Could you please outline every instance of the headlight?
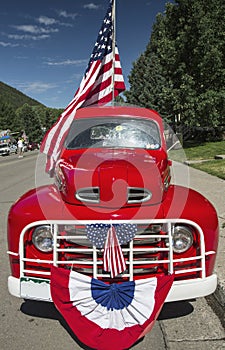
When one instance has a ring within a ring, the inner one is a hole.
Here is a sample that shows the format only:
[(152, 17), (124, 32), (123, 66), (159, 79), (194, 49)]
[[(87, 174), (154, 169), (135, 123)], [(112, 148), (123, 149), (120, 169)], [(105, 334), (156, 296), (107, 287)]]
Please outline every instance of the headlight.
[(50, 226), (46, 225), (42, 225), (44, 226), (40, 226), (34, 229), (32, 236), (32, 241), (35, 247), (42, 252), (51, 252), (53, 249), (53, 237)]
[(192, 246), (193, 242), (193, 236), (192, 231), (189, 227), (185, 226), (177, 226), (174, 228), (173, 241), (173, 251), (176, 253), (181, 253), (185, 252)]

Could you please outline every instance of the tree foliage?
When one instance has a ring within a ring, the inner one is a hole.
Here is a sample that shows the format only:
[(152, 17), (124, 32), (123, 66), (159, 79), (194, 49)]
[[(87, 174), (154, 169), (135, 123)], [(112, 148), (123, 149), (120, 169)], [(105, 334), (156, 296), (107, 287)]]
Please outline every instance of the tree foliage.
[(18, 90), (0, 81), (0, 94), (2, 102), (6, 103), (10, 103), (14, 109), (16, 109), (20, 107), (26, 103), (33, 106), (39, 105), (43, 107), (45, 106), (41, 104), (41, 103), (29, 97)]
[(17, 113), (17, 117), (21, 122), (22, 126), (22, 130), (24, 130), (26, 134), (29, 138), (30, 140), (40, 142), (43, 136), (43, 130), (42, 132), (41, 122), (36, 112), (32, 107), (27, 104), (25, 104), (17, 110), (16, 115)]
[(21, 134), (23, 130), (32, 142), (40, 142), (43, 136), (44, 131), (49, 129), (57, 119), (63, 110), (59, 109), (49, 108), (25, 95), (19, 91), (8, 85), (0, 82), (0, 130), (10, 130), (11, 132)]
[(15, 112), (11, 105), (9, 103), (3, 102), (1, 98), (0, 99), (0, 126), (2, 130), (4, 130), (11, 129), (16, 123), (16, 117)]
[(225, 36), (225, 4), (223, 0), (177, 0), (173, 3), (167, 3), (165, 15), (159, 14), (156, 19), (149, 42), (146, 49), (134, 63), (129, 78), (130, 90), (125, 93), (128, 102), (152, 108), (158, 110), (163, 117), (168, 117), (171, 121), (175, 118), (181, 118), (181, 123), (190, 126), (217, 126), (225, 123)]

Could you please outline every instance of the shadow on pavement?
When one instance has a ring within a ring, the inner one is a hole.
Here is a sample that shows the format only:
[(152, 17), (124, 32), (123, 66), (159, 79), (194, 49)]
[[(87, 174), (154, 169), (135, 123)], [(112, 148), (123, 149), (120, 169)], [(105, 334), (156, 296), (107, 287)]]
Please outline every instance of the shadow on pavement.
[[(30, 300), (25, 300), (21, 306), (20, 311), (27, 315), (43, 318), (59, 320), (61, 322), (62, 319), (65, 322), (61, 315), (55, 307), (53, 303), (49, 302), (34, 301)], [(159, 321), (169, 319), (186, 316), (193, 312), (194, 309), (192, 305), (189, 301), (180, 301), (176, 302), (165, 303), (158, 318)]]
[[(79, 340), (74, 334), (64, 319), (55, 307), (53, 303), (49, 302), (42, 302), (38, 301), (26, 300), (21, 304), (20, 311), (25, 314), (30, 316), (49, 319), (58, 320), (60, 323), (72, 338), (82, 349), (87, 350), (93, 350), (84, 344), (79, 341)], [(186, 301), (178, 302), (165, 303), (158, 318), (158, 321), (180, 317), (185, 316), (193, 312), (194, 309), (190, 302)], [(140, 339), (135, 345), (144, 339)]]
[(71, 337), (82, 349), (87, 350), (95, 350), (91, 348), (82, 343), (75, 335), (70, 328), (67, 323), (55, 307), (53, 303), (49, 302), (43, 302), (37, 301), (27, 300), (25, 301), (24, 301), (20, 308), (20, 311), (27, 315), (35, 317), (57, 320), (58, 320), (62, 326), (68, 333)]
[(181, 317), (188, 315), (192, 313), (194, 309), (193, 305), (188, 301), (179, 301), (175, 302), (165, 303), (159, 315), (158, 320), (159, 321)]

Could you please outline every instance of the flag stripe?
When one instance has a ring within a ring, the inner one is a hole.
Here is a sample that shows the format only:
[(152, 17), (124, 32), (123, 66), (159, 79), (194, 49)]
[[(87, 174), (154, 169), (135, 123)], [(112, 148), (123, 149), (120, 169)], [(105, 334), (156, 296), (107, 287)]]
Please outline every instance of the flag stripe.
[(126, 265), (122, 250), (118, 241), (115, 229), (112, 225), (108, 231), (103, 257), (103, 269), (106, 271), (110, 272), (112, 278), (116, 277), (118, 275), (124, 271), (126, 270)]
[[(89, 76), (85, 80), (83, 77), (80, 88), (78, 89), (76, 94), (74, 98), (70, 103), (65, 110), (61, 115), (58, 120), (53, 126), (47, 134), (46, 137), (46, 141), (44, 138), (44, 141), (41, 146), (41, 151), (44, 153), (49, 154), (49, 150), (52, 153), (54, 149), (55, 145), (53, 141), (56, 141), (58, 136), (59, 130), (65, 118), (67, 118), (74, 110), (74, 115), (75, 115), (77, 102), (80, 97), (81, 91), (85, 92), (84, 88), (88, 83), (94, 71), (95, 65), (94, 63), (90, 68), (89, 72)], [(82, 98), (80, 102), (82, 103)]]
[(48, 135), (48, 139), (46, 142), (46, 146), (42, 152), (48, 154), (50, 151), (54, 161), (64, 142), (66, 135), (66, 131), (67, 132), (74, 118), (76, 111), (82, 104), (85, 99), (85, 95), (87, 95), (93, 84), (98, 74), (100, 67), (100, 63), (95, 61), (92, 65), (90, 71), (89, 76), (85, 83), (82, 90), (77, 92), (79, 93), (76, 96), (67, 108), (64, 114), (60, 118)]

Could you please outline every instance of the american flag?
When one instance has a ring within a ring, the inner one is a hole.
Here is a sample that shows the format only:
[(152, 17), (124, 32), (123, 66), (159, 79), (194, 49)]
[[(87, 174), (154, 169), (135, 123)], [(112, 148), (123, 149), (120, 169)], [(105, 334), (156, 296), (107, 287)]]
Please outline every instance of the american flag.
[(103, 259), (103, 270), (111, 273), (111, 278), (115, 277), (121, 273), (126, 270), (126, 264), (121, 247), (117, 238), (116, 232), (114, 227), (113, 225), (109, 228), (108, 232), (104, 250)]
[(104, 247), (108, 232), (109, 228), (113, 226), (116, 232), (118, 240), (120, 245), (126, 244), (132, 240), (137, 232), (137, 226), (138, 225), (129, 223), (115, 224), (94, 223), (86, 225), (86, 233), (88, 238), (96, 247), (101, 249)]
[(42, 142), (40, 150), (41, 152), (46, 154), (47, 156), (46, 172), (51, 174), (60, 155), (61, 151), (63, 145), (69, 129), (78, 108), (94, 104), (99, 104), (108, 103), (122, 91), (125, 90), (125, 86), (123, 77), (117, 45), (115, 45), (115, 53), (113, 49), (113, 32), (114, 28), (112, 11), (113, 13), (114, 0), (111, 0), (96, 42), (85, 73), (78, 89), (73, 99), (50, 130), (46, 134)]
[(126, 244), (132, 240), (137, 232), (137, 224), (105, 224), (101, 223), (99, 224), (90, 224), (86, 225), (86, 231), (88, 239), (92, 242), (93, 245), (100, 249), (104, 248), (103, 259), (103, 267), (104, 271), (110, 272), (112, 279), (116, 276), (126, 270), (126, 264), (122, 252), (121, 245)]

